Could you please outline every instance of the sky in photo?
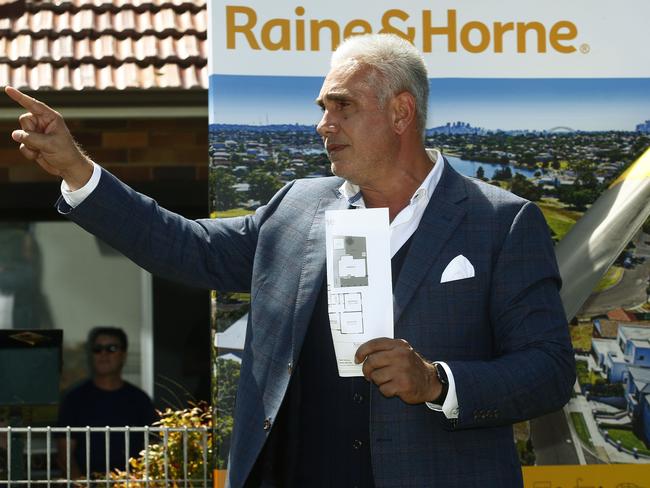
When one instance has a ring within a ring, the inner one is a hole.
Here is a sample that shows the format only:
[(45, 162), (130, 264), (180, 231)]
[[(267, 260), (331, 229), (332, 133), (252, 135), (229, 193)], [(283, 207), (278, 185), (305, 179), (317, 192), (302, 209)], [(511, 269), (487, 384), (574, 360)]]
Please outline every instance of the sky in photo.
[[(457, 121), (467, 122), (473, 126), (494, 130), (547, 130), (559, 127), (588, 131), (607, 130), (634, 130), (636, 125), (650, 118), (650, 78), (623, 79), (462, 79), (438, 78), (430, 80), (429, 128)], [(210, 123), (265, 125), (270, 124), (316, 124), (320, 117), (320, 110), (314, 103), (323, 80), (319, 77), (275, 77), (210, 75), (209, 109)]]

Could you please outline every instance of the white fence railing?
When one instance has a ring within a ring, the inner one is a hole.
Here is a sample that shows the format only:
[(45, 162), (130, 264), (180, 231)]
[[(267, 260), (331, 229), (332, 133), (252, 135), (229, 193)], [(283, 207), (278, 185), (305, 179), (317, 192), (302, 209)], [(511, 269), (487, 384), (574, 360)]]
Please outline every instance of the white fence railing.
[[(0, 427), (0, 487), (14, 488), (28, 486), (67, 487), (110, 487), (151, 488), (168, 487), (191, 488), (211, 486), (211, 474), (208, 457), (211, 432), (207, 427), (185, 427), (179, 428), (157, 427)], [(86, 466), (90, 466), (93, 447), (97, 448), (97, 432), (103, 439), (103, 449), (105, 453), (105, 468), (102, 473), (84, 474), (80, 477), (72, 478), (72, 463), (71, 440), (82, 436), (85, 441), (85, 454)], [(119, 471), (111, 469), (110, 447), (117, 434), (123, 441), (125, 456), (123, 465), (120, 461)], [(139, 457), (139, 469), (133, 469), (129, 461), (133, 433), (143, 437), (144, 448)], [(58, 439), (65, 439), (65, 458), (57, 451)], [(57, 465), (57, 457), (64, 460), (64, 466)]]

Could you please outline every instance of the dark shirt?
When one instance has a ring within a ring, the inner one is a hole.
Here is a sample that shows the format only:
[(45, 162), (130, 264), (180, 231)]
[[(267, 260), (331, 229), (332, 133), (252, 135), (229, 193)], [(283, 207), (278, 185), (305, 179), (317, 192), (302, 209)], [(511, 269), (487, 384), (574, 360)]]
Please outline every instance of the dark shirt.
[[(326, 279), (324, 279), (302, 348), (298, 364), (268, 440), (247, 481), (246, 487), (272, 486), (279, 488), (327, 488), (331, 487), (360, 488), (374, 488), (371, 459), (370, 416), (370, 400), (371, 388), (376, 388), (361, 377), (339, 377), (328, 316)], [(393, 290), (397, 281), (411, 242), (410, 238), (391, 259)]]
[[(60, 407), (58, 425), (62, 427), (93, 427), (120, 426), (140, 427), (150, 425), (158, 418), (150, 399), (142, 390), (127, 382), (118, 390), (109, 391), (98, 388), (90, 379), (66, 393)], [(106, 462), (105, 435), (101, 433), (92, 433), (90, 443), (90, 473), (99, 472), (106, 473)], [(116, 468), (125, 469), (126, 462), (125, 435), (121, 433), (111, 433), (110, 438), (109, 470)], [(77, 447), (73, 454), (82, 473), (86, 473), (86, 440), (85, 433), (74, 433), (70, 436), (77, 441)], [(129, 433), (129, 457), (135, 457), (144, 448), (144, 434)]]

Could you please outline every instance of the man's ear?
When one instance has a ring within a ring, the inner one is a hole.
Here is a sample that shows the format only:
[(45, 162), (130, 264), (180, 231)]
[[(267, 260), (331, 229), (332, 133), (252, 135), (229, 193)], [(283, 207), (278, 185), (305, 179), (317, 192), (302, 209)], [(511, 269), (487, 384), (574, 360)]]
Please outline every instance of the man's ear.
[(415, 120), (415, 97), (410, 93), (405, 91), (395, 95), (391, 101), (391, 105), (393, 117), (393, 128), (398, 135), (402, 135), (406, 130), (414, 124)]

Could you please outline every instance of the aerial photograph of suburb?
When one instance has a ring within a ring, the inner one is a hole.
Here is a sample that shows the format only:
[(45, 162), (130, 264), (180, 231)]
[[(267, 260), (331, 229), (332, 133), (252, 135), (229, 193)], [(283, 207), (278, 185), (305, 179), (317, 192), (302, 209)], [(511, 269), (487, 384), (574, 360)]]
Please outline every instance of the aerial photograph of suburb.
[[(440, 149), (456, 171), (499, 186), (536, 203), (542, 209), (554, 241), (559, 242), (607, 188), (650, 146), (650, 79), (440, 79), (432, 78), (425, 146)], [(646, 221), (641, 230), (629, 241), (569, 325), (577, 364), (577, 380), (571, 401), (561, 411), (515, 426), (515, 438), (522, 465), (650, 463), (650, 222)], [(314, 178), (331, 175), (328, 158), (315, 127), (321, 114), (314, 102), (323, 78), (313, 77), (210, 76), (210, 200), (213, 217), (246, 215), (265, 203), (284, 184), (296, 178)], [(223, 446), (218, 461), (225, 467), (232, 424), (231, 416), (244, 341), (250, 297), (246, 294), (216, 294), (219, 355), (217, 366), (220, 377), (218, 431)]]

